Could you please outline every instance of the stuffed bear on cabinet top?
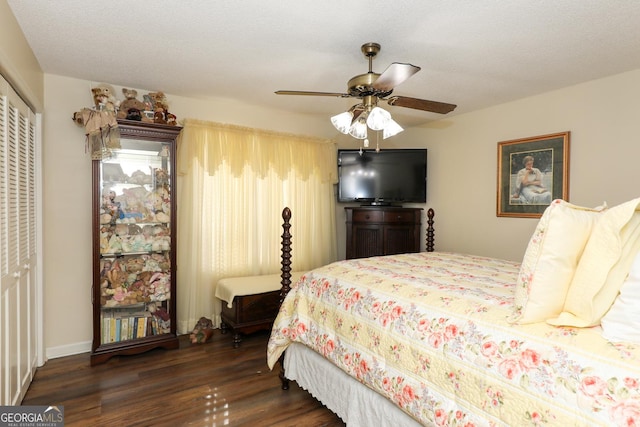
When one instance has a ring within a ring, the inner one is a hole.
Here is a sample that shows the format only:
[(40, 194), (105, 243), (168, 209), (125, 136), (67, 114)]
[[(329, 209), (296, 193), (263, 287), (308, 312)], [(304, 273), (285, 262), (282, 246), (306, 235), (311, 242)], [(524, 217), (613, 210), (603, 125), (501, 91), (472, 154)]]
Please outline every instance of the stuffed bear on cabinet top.
[(121, 103), (116, 118), (123, 119), (151, 122), (153, 121), (146, 117), (144, 113), (146, 108), (145, 103), (137, 99), (137, 91), (132, 89), (123, 88), (122, 91), (125, 98)]

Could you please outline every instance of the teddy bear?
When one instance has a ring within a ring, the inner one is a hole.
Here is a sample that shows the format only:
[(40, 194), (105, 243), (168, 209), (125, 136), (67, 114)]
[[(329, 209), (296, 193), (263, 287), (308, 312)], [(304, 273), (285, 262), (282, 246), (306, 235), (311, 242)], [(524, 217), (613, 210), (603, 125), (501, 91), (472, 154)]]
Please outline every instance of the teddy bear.
[(169, 271), (171, 266), (170, 261), (168, 254), (160, 254), (156, 253), (151, 255), (151, 258), (156, 262), (158, 267), (160, 271)]
[(128, 232), (127, 230), (128, 235), (133, 236), (139, 235), (142, 234), (142, 227), (136, 224), (128, 224), (127, 229), (128, 227)]
[(112, 86), (107, 84), (102, 83), (90, 89), (91, 90), (93, 97), (95, 108), (100, 111), (104, 111), (111, 112), (114, 114), (120, 103), (116, 99), (114, 90)]
[[(124, 266), (128, 275), (126, 281), (128, 284), (132, 284), (136, 282), (138, 278), (138, 274), (143, 270), (145, 263), (144, 259), (140, 257), (131, 257), (126, 260)], [(130, 285), (128, 290), (132, 290)]]
[(116, 118), (150, 122), (151, 120), (141, 113), (146, 109), (145, 103), (137, 99), (137, 91), (133, 89), (121, 88), (125, 99), (120, 104)]
[(153, 316), (156, 320), (157, 324), (157, 334), (170, 333), (171, 323), (170, 316), (166, 308), (159, 304), (151, 302), (147, 305), (147, 309)]
[(209, 318), (201, 317), (198, 321), (190, 335), (190, 339), (192, 344), (202, 344), (208, 341), (212, 337), (214, 332), (213, 327), (213, 323)]
[(104, 294), (105, 303), (104, 305), (111, 307), (128, 303), (131, 303), (128, 299), (129, 296), (126, 287), (127, 273), (121, 270), (118, 262), (114, 262), (110, 265), (110, 269), (105, 268), (103, 271), (104, 276), (101, 279), (101, 294)]
[(132, 223), (137, 222), (141, 222), (148, 218), (148, 212), (144, 205), (144, 201), (146, 200), (147, 190), (142, 187), (135, 187), (128, 189), (123, 189), (123, 193), (125, 198), (125, 210), (124, 217), (133, 219)]
[(144, 98), (149, 100), (154, 113), (154, 117), (153, 122), (156, 123), (166, 124), (166, 118), (165, 114), (168, 108), (167, 106), (165, 93), (159, 91), (157, 92), (151, 92)]
[(108, 253), (109, 244), (109, 240), (113, 233), (113, 227), (109, 225), (101, 225), (100, 230), (99, 242), (100, 244), (100, 253)]
[(128, 231), (129, 229), (127, 224), (116, 224), (114, 230), (115, 234), (119, 236), (124, 236), (128, 235)]
[(126, 283), (127, 275), (124, 271), (122, 271), (117, 263), (114, 263), (110, 270), (106, 272), (106, 277), (112, 289), (122, 286)]
[(163, 199), (161, 193), (160, 195), (157, 191), (153, 191), (148, 193), (145, 202), (145, 207), (150, 211), (154, 213), (162, 210)]
[(154, 170), (153, 168), (153, 173), (155, 181), (155, 185), (158, 187), (164, 187), (168, 186), (169, 182), (169, 178), (168, 173), (165, 169), (159, 168), (155, 168)]
[[(120, 217), (120, 203), (116, 199), (116, 195), (115, 191), (111, 190), (105, 190), (102, 197), (101, 213), (108, 214), (111, 218), (110, 217), (111, 222)], [(102, 217), (101, 215), (101, 224), (106, 222), (102, 222), (108, 217)]]
[(171, 283), (170, 284), (171, 277), (169, 273), (153, 272), (150, 278), (148, 287), (151, 301), (164, 301), (170, 299), (171, 293), (170, 287)]
[(111, 223), (113, 218), (111, 214), (107, 213), (104, 209), (100, 209), (100, 224), (102, 225)]
[(145, 265), (145, 260), (141, 257), (131, 257), (126, 260), (125, 264), (125, 268), (128, 273), (137, 273), (142, 271)]
[(177, 117), (173, 114), (169, 113), (165, 94), (162, 92), (151, 92), (146, 99), (150, 100), (153, 108), (154, 116), (153, 122), (161, 124), (177, 125)]
[[(161, 236), (155, 238), (151, 246), (151, 250), (154, 251), (166, 251), (170, 250), (170, 237), (168, 236)], [(158, 216), (157, 214), (156, 219)]]
[(152, 272), (162, 271), (159, 265), (159, 264), (158, 260), (154, 258), (149, 255), (143, 255), (142, 257), (144, 260), (143, 271), (147, 271)]
[(108, 237), (108, 241), (106, 245), (106, 248), (105, 253), (119, 253), (123, 251), (122, 242), (121, 238), (116, 234), (113, 234)]
[(163, 212), (158, 212), (155, 214), (155, 218), (157, 222), (162, 223), (169, 223), (170, 221), (170, 217), (167, 213)]
[(151, 175), (147, 174), (140, 170), (135, 170), (137, 171), (132, 172), (130, 177), (127, 179), (127, 183), (135, 184), (140, 185), (149, 184), (153, 181)]
[(148, 292), (146, 283), (142, 280), (136, 280), (132, 282), (128, 289), (130, 296), (130, 298), (133, 304), (143, 302), (148, 302), (149, 298), (148, 297)]
[(101, 84), (91, 89), (94, 102), (94, 108), (85, 108), (74, 113), (72, 118), (76, 124), (84, 126), (85, 130), (87, 149), (91, 154), (92, 160), (99, 160), (111, 157), (112, 153), (111, 149), (117, 149), (121, 148), (120, 139), (120, 133), (116, 117), (116, 110), (119, 104), (114, 95), (113, 88), (109, 85)]
[(167, 113), (166, 116), (166, 121), (167, 125), (176, 126), (178, 125), (176, 115), (175, 115), (171, 113)]

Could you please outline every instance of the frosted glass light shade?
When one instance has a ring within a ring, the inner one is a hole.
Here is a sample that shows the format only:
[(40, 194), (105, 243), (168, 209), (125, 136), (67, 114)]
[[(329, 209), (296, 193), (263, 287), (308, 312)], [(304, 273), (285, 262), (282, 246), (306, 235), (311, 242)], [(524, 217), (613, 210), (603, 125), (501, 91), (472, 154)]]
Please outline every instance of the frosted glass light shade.
[(389, 120), (391, 120), (391, 114), (379, 107), (374, 107), (369, 114), (367, 120), (367, 124), (370, 129), (377, 131), (382, 130), (386, 127)]
[(353, 117), (353, 112), (347, 111), (331, 117), (331, 121), (335, 128), (339, 131), (344, 134), (348, 134), (351, 124)]
[(389, 119), (386, 126), (383, 130), (383, 139), (393, 136), (403, 131), (404, 129), (396, 122), (392, 119)]
[(366, 122), (363, 118), (359, 118), (357, 121), (352, 124), (349, 130), (350, 135), (357, 139), (365, 139), (367, 136), (367, 127)]

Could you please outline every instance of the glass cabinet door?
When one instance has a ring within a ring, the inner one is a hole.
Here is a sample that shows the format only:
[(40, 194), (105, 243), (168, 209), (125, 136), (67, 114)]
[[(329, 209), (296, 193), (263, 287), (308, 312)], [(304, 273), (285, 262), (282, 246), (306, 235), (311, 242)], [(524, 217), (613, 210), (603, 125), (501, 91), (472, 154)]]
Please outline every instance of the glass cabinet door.
[[(173, 168), (175, 164), (175, 135), (171, 134), (167, 139), (147, 139), (129, 135), (124, 127), (119, 147), (111, 149), (109, 155), (94, 164), (94, 207), (96, 211), (94, 221), (98, 230), (94, 230), (94, 250), (97, 254), (94, 264), (94, 298), (94, 354), (124, 352), (131, 344), (142, 351), (160, 344), (169, 335), (172, 342), (176, 335), (175, 318), (174, 240), (175, 226), (173, 222), (175, 211)], [(149, 345), (140, 347), (141, 342)]]

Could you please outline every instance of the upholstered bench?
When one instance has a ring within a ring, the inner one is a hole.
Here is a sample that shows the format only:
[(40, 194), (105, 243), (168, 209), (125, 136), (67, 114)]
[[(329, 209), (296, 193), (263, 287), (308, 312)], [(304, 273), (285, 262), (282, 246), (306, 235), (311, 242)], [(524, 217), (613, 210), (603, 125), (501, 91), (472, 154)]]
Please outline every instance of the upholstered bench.
[[(228, 328), (234, 331), (233, 346), (237, 348), (241, 342), (241, 334), (248, 334), (260, 330), (267, 330), (271, 328), (277, 314), (280, 303), (281, 274), (225, 278), (218, 281), (215, 293), (216, 297), (222, 300), (221, 325), (221, 333), (226, 333)], [(299, 272), (291, 272), (291, 284), (295, 283), (303, 273)]]

